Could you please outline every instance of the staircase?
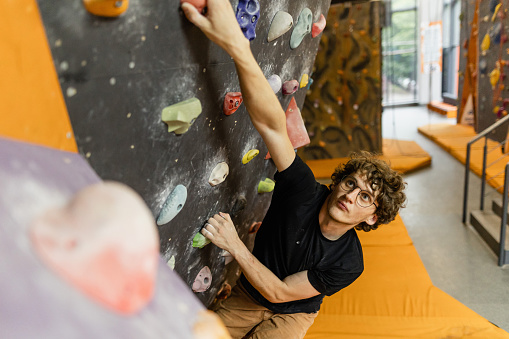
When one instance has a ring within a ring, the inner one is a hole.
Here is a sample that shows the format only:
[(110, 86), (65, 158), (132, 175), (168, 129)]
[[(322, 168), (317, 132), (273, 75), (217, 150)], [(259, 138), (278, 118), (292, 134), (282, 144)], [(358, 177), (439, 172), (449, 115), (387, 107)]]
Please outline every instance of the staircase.
[[(467, 152), (465, 166), (465, 179), (463, 209), (463, 223), (466, 223), (470, 167), (470, 157), (472, 144), (485, 137), (485, 143), (483, 151), (483, 164), (481, 186), (480, 209), (471, 211), (470, 216), (470, 223), (476, 230), (481, 237), (487, 244), (498, 256), (498, 266), (509, 264), (509, 240), (507, 237), (507, 232), (509, 216), (508, 212), (509, 198), (509, 157), (505, 151), (509, 138), (503, 141), (490, 150), (488, 150), (487, 136), (498, 128), (507, 128), (509, 121), (509, 115), (496, 122), (467, 143)], [(484, 206), (486, 197), (485, 190), (486, 183), (502, 175), (505, 181), (501, 187), (496, 187), (497, 190), (503, 186), (502, 198), (497, 198), (492, 201), (491, 210), (486, 210)], [(504, 170), (491, 176), (487, 176), (487, 170), (490, 165), (487, 165), (487, 154), (497, 149), (502, 151), (500, 157), (493, 163), (502, 162), (506, 164)]]

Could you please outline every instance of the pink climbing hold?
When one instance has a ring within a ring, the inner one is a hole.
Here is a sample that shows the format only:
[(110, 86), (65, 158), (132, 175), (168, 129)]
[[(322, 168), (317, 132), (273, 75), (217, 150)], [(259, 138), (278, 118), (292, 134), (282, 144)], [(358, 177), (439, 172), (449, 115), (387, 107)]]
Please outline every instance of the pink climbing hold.
[(211, 272), (208, 266), (204, 266), (200, 271), (195, 279), (195, 280), (192, 286), (192, 290), (195, 292), (204, 292), (204, 291), (208, 290), (211, 285), (212, 281), (212, 277)]
[(284, 84), (282, 86), (282, 90), (283, 94), (288, 95), (290, 95), (296, 92), (299, 88), (299, 82), (296, 80), (291, 80), (284, 82)]
[(200, 13), (204, 14), (204, 9), (207, 5), (207, 1), (205, 0), (180, 0), (180, 2), (181, 4), (185, 2), (187, 2), (194, 6)]
[(148, 304), (154, 293), (159, 254), (159, 239), (152, 214), (140, 196), (127, 186), (119, 183), (107, 182), (87, 187), (79, 192), (65, 206), (49, 210), (33, 221), (30, 230), (31, 239), (35, 249), (42, 261), (64, 279), (96, 301), (122, 314), (133, 314)]
[(324, 29), (326, 26), (326, 20), (323, 14), (321, 14), (319, 20), (315, 23), (313, 23), (312, 28), (311, 34), (313, 38), (314, 38), (320, 34)]
[(223, 111), (225, 115), (231, 115), (236, 112), (236, 111), (240, 106), (242, 104), (243, 100), (241, 92), (229, 92), (225, 95), (223, 107)]
[[(292, 97), (290, 102), (286, 111), (286, 116), (287, 132), (294, 149), (304, 146), (310, 143), (310, 139), (308, 134), (303, 120), (299, 109), (296, 102), (295, 98)], [(270, 159), (270, 155), (268, 152), (265, 159)]]

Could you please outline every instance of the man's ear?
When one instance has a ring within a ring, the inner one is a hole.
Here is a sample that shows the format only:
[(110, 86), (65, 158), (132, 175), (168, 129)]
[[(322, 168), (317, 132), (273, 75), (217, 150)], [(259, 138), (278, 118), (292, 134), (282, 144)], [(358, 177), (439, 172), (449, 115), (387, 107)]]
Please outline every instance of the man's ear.
[(367, 224), (371, 226), (375, 224), (378, 218), (376, 214), (374, 214), (371, 216), (366, 220), (365, 221)]

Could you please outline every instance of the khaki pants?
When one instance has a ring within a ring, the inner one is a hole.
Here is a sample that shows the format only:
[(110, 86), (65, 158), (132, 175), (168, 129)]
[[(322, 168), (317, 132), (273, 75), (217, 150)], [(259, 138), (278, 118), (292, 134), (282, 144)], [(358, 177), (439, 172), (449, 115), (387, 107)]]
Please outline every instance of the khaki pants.
[(231, 296), (225, 300), (220, 302), (215, 311), (225, 324), (233, 339), (280, 339), (298, 339), (303, 338), (309, 327), (313, 324), (314, 320), (318, 313), (310, 313), (282, 314), (275, 313), (257, 303), (245, 290), (238, 282), (232, 290)]

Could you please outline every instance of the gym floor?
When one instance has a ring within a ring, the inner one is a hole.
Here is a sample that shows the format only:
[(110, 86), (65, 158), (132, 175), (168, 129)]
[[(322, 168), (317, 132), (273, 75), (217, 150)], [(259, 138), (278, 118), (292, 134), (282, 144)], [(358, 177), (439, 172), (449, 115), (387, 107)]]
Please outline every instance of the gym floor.
[[(469, 224), (465, 225), (461, 222), (464, 181), (464, 165), (423, 135), (418, 133), (417, 128), (422, 125), (440, 123), (456, 124), (456, 119), (450, 119), (434, 112), (429, 112), (425, 106), (409, 106), (411, 107), (385, 108), (382, 117), (382, 133), (384, 139), (413, 140), (432, 156), (432, 166), (405, 175), (405, 179), (408, 184), (407, 191), (408, 201), (407, 206), (400, 213), (417, 250), (432, 280), (433, 284), (502, 329), (509, 331), (509, 264), (502, 268), (497, 265), (497, 257)], [(479, 209), (480, 197), (480, 178), (472, 173), (470, 180), (469, 209)], [(501, 195), (488, 186), (485, 206), (491, 206), (492, 199), (501, 199)]]

